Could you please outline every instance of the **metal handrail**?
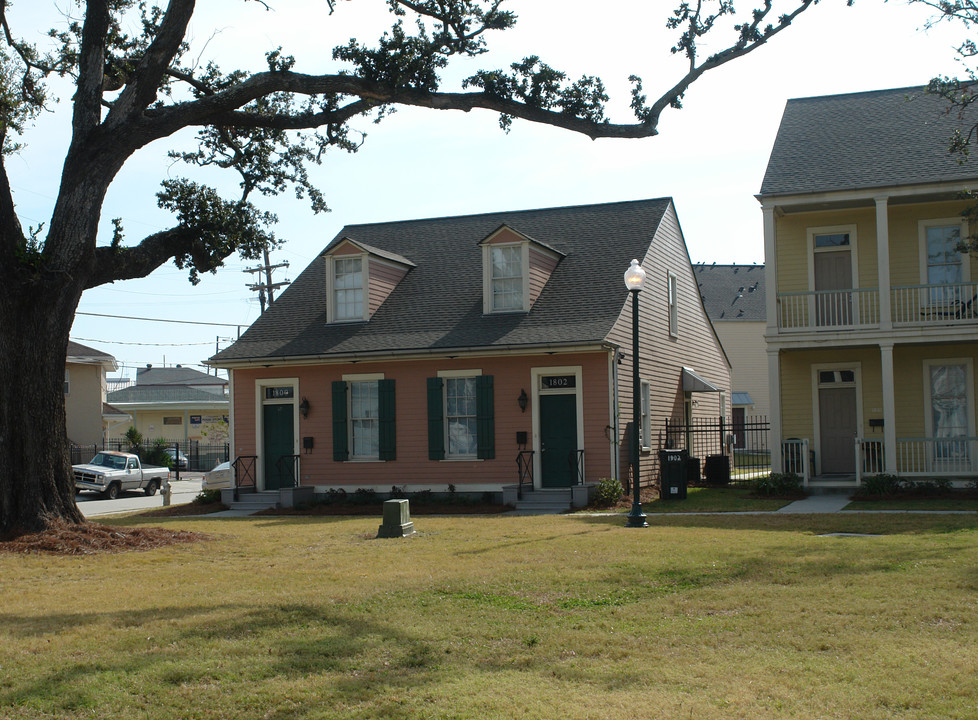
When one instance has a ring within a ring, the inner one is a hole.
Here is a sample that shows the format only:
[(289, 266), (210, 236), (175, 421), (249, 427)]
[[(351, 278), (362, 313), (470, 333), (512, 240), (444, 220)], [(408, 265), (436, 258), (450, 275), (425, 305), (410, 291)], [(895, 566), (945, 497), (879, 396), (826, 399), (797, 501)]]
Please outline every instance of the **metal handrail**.
[(519, 478), (517, 494), (517, 499), (522, 499), (522, 493), (524, 481), (527, 481), (532, 489), (533, 483), (533, 456), (535, 451), (531, 450), (522, 450), (518, 452), (516, 460), (518, 467)]
[(231, 463), (234, 470), (234, 497), (235, 501), (239, 500), (239, 488), (250, 486), (257, 489), (257, 474), (256, 470), (257, 456), (239, 456)]
[[(296, 454), (294, 455), (284, 455), (280, 456), (276, 463), (276, 467), (280, 478), (280, 487), (299, 487), (299, 472), (298, 468), (300, 455)], [(291, 484), (287, 485), (281, 482), (282, 479), (285, 478), (287, 473), (291, 480)], [(283, 470), (283, 464), (290, 460), (290, 464), (286, 464)]]
[(576, 479), (576, 484), (581, 485), (585, 485), (584, 462), (584, 449), (575, 450), (570, 452), (568, 461), (572, 471)]

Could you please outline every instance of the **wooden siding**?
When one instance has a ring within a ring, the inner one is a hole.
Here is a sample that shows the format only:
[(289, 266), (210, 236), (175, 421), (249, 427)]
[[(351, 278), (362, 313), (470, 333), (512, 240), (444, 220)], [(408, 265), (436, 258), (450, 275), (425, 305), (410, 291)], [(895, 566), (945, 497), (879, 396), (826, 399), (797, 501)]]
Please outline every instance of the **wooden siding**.
[[(919, 221), (943, 218), (958, 218), (967, 204), (959, 201), (954, 202), (924, 203), (901, 205), (892, 205), (888, 208), (890, 243), (890, 266), (891, 284), (895, 286), (921, 284), (919, 248)], [(976, 270), (975, 257), (971, 257), (971, 279), (976, 280)]]
[(330, 250), (328, 254), (331, 256), (342, 255), (362, 255), (364, 251), (349, 241), (344, 240), (336, 247)]
[(777, 219), (777, 253), (778, 293), (810, 291), (809, 279), (810, 253), (808, 249), (808, 230), (812, 228), (845, 225), (854, 225), (856, 229), (856, 251), (858, 267), (858, 282), (860, 287), (869, 288), (878, 287), (878, 256), (876, 244), (875, 208), (859, 208), (855, 209), (787, 214)]
[(770, 396), (767, 355), (764, 335), (766, 328), (766, 322), (724, 321), (720, 320), (713, 323), (714, 327), (731, 364), (731, 392), (748, 392), (754, 402), (754, 408), (746, 408), (746, 416), (770, 416)]
[(559, 259), (550, 254), (546, 254), (535, 248), (531, 245), (529, 249), (529, 274), (530, 302), (531, 306), (539, 296), (550, 277), (551, 274), (558, 263)]
[(521, 243), (527, 240), (527, 238), (507, 227), (502, 227), (482, 243), (486, 245), (503, 244)]
[[(523, 413), (516, 402), (522, 390), (532, 397), (530, 368), (582, 365), (583, 416), (586, 480), (595, 482), (610, 475), (611, 451), (605, 431), (609, 419), (608, 354), (603, 352), (451, 359), (445, 358), (245, 369), (234, 370), (234, 455), (257, 455), (255, 381), (266, 378), (299, 378), (296, 402), (304, 396), (310, 403), (308, 418), (300, 418), (296, 437), (313, 437), (314, 450), (301, 456), (302, 484), (321, 486), (365, 486), (387, 491), (392, 485), (410, 485), (417, 489), (455, 484), (461, 491), (468, 485), (500, 487), (518, 482), (516, 432), (532, 433), (532, 405)], [(495, 460), (428, 460), (426, 380), (441, 371), (478, 370), (484, 375), (494, 375)], [(397, 460), (386, 462), (335, 462), (332, 454), (331, 383), (346, 374), (382, 373), (396, 383), (396, 418)]]
[[(684, 397), (681, 374), (684, 365), (725, 391), (728, 418), (730, 407), (730, 369), (719, 342), (705, 313), (674, 207), (669, 207), (658, 228), (649, 228), (650, 234), (654, 233), (649, 250), (642, 264), (647, 273), (645, 288), (639, 295), (640, 319), (640, 375), (650, 382), (650, 404), (653, 452), (642, 455), (639, 481), (644, 485), (657, 481), (658, 464), (655, 452), (661, 445), (665, 419), (682, 417)], [(632, 312), (631, 299), (622, 282), (622, 312), (608, 339), (620, 346), (625, 358), (619, 365), (619, 418), (617, 433), (621, 443), (621, 469), (627, 473), (629, 442), (626, 431), (632, 417)], [(678, 335), (674, 337), (669, 334), (667, 283), (668, 272), (676, 273), (677, 279)], [(719, 399), (717, 393), (694, 393), (693, 417), (718, 417)], [(630, 258), (622, 257), (622, 272), (627, 269)]]
[(374, 257), (370, 257), (368, 274), (369, 278), (369, 315), (372, 316), (387, 298), (407, 272), (406, 268), (381, 261)]
[(102, 414), (104, 397), (103, 390), (103, 368), (100, 364), (69, 363), (65, 364), (68, 371), (69, 394), (64, 395), (67, 437), (73, 442), (82, 445), (89, 445), (100, 443), (103, 438), (103, 425)]

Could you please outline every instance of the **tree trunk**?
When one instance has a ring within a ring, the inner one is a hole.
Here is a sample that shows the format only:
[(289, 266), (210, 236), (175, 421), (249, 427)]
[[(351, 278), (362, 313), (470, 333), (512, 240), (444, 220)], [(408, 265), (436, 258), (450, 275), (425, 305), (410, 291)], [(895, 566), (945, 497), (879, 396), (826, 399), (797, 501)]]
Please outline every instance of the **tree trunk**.
[[(5, 284), (0, 295), (0, 537), (9, 537), (44, 529), (51, 520), (59, 519), (81, 524), (85, 520), (76, 505), (66, 431), (64, 392), (64, 376), (69, 333), (81, 292), (71, 280), (63, 277), (53, 279), (43, 274)], [(2, 273), (9, 281), (11, 273)]]

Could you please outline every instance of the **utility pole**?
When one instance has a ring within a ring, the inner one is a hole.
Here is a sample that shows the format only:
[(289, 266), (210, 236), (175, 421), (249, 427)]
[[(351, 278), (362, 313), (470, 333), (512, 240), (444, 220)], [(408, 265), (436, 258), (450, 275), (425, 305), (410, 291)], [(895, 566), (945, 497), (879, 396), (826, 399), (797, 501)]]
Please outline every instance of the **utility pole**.
[[(287, 279), (283, 282), (272, 283), (272, 272), (276, 269), (290, 267), (287, 261), (273, 265), (271, 264), (269, 256), (268, 248), (266, 247), (263, 252), (264, 260), (264, 265), (251, 268), (247, 268), (242, 272), (249, 273), (259, 273), (258, 278), (259, 282), (248, 285), (248, 289), (259, 292), (259, 300), (261, 307), (261, 312), (264, 313), (266, 306), (266, 294), (269, 307), (274, 302), (274, 290), (287, 285), (291, 282)], [(264, 272), (265, 281), (261, 283), (261, 273)]]

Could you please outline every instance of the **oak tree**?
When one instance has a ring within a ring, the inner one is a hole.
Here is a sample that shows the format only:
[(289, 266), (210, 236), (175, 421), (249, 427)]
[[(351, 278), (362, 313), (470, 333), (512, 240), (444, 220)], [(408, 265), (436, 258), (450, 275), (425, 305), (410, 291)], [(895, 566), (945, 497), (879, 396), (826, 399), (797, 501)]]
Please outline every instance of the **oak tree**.
[[(675, 37), (671, 51), (686, 59), (679, 77), (651, 77), (664, 90), (651, 100), (645, 88), (650, 78), (632, 75), (631, 121), (613, 123), (606, 115), (606, 89), (598, 77), (571, 78), (532, 53), (509, 67), (476, 71), (457, 87), (443, 87), (442, 74), (453, 60), (486, 54), (490, 36), (516, 24), (515, 2), (504, 0), (387, 0), (391, 23), (375, 42), (355, 39), (333, 48), (331, 73), (304, 73), (286, 49), (268, 48), (264, 67), (223, 69), (217, 61), (188, 56), (188, 28), (195, 11), (195, 0), (71, 0), (65, 26), (49, 32), (43, 45), (28, 41), (45, 28), (15, 27), (11, 7), (40, 0), (0, 0), (0, 378), (0, 536), (42, 529), (52, 520), (84, 521), (75, 503), (65, 427), (63, 376), (69, 332), (80, 297), (88, 289), (110, 282), (143, 277), (171, 259), (195, 282), (200, 273), (215, 271), (234, 252), (249, 259), (279, 241), (271, 230), (275, 217), (261, 208), (261, 198), (291, 191), (321, 212), (326, 204), (307, 172), (333, 149), (356, 150), (352, 122), (377, 119), (398, 106), (463, 111), (481, 109), (498, 113), (504, 128), (515, 120), (545, 124), (596, 138), (647, 138), (655, 135), (661, 113), (679, 106), (691, 85), (705, 73), (756, 50), (781, 32), (818, 0), (762, 1), (759, 6), (739, 15), (730, 0), (679, 1), (664, 21)], [(163, 180), (156, 203), (173, 214), (173, 226), (129, 243), (118, 230), (110, 237), (98, 237), (101, 210), (111, 183), (139, 149), (190, 127), (197, 132), (196, 150), (170, 153), (188, 167), (187, 176)], [(69, 142), (60, 177), (49, 178), (55, 206), (43, 225), (26, 229), (17, 215), (6, 166), (30, 137), (37, 115), (52, 103), (50, 82), (71, 81)], [(239, 180), (240, 193), (231, 198), (194, 179), (196, 167), (222, 168)], [(264, 12), (274, 0), (236, 0), (242, 11)], [(348, 4), (324, 0), (337, 13), (351, 10)], [(718, 52), (701, 52), (707, 37)]]

